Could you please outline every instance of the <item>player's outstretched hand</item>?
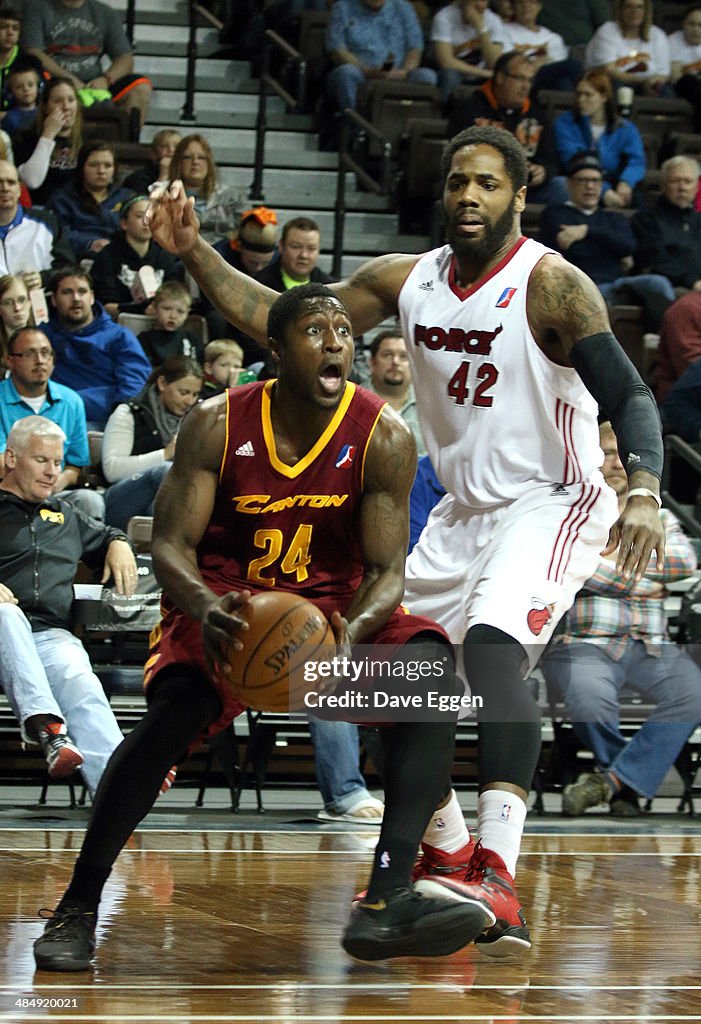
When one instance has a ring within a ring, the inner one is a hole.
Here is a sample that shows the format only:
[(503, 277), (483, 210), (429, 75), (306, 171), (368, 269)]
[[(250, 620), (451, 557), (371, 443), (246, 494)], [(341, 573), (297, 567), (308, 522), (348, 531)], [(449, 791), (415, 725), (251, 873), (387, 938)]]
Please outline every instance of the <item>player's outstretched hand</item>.
[(152, 237), (160, 246), (177, 255), (183, 256), (194, 247), (198, 239), (200, 224), (194, 210), (194, 197), (187, 197), (182, 181), (176, 179), (167, 186), (158, 186), (151, 192), (145, 216), (145, 222), (151, 227)]
[(625, 579), (634, 579), (638, 582), (645, 573), (652, 551), (656, 551), (658, 567), (663, 565), (665, 542), (664, 531), (657, 506), (650, 498), (643, 496), (634, 496), (628, 500), (622, 513), (611, 529), (607, 545), (602, 553), (605, 557), (619, 547), (616, 570)]
[(226, 676), (229, 672), (228, 665), (229, 658), (228, 653), (232, 647), (237, 650), (244, 648), (239, 633), (248, 629), (248, 622), (236, 612), (249, 601), (252, 595), (249, 590), (230, 592), (214, 600), (206, 612), (202, 625), (203, 641), (208, 668), (212, 673), (216, 665)]

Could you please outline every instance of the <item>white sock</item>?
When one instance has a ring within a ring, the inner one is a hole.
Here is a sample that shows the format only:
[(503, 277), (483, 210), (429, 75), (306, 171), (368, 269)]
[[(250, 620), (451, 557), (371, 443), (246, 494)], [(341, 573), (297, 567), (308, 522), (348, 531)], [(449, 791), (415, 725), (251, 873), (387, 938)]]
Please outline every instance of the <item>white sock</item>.
[(488, 790), (480, 794), (478, 801), (478, 833), (483, 846), (501, 857), (511, 875), (515, 876), (517, 859), (519, 854), (522, 834), (527, 812), (526, 804), (518, 795), (507, 791)]
[(434, 811), (423, 837), (423, 842), (446, 853), (455, 853), (469, 842), (470, 836), (455, 791), (451, 789), (451, 794), (446, 805)]

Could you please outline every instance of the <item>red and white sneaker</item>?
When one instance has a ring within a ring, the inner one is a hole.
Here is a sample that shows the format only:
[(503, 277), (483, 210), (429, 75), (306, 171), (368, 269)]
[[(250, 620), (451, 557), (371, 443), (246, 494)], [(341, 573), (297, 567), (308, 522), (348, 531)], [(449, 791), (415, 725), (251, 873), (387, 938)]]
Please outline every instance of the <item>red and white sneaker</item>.
[(514, 882), (503, 861), (496, 853), (485, 848), (478, 841), (465, 875), (435, 873), (416, 882), (416, 889), (427, 895), (436, 896), (441, 895), (454, 900), (480, 903), (494, 914), (496, 922), (475, 940), (476, 945), (484, 954), (498, 959), (521, 954), (532, 947), (525, 919), (516, 892)]
[[(453, 853), (447, 853), (426, 843), (421, 842), (421, 855), (414, 865), (411, 878), (413, 885), (422, 879), (436, 875), (450, 875), (454, 874), (463, 875), (470, 863), (475, 847), (474, 841), (470, 838), (468, 843)], [(365, 900), (367, 894), (366, 890), (354, 896), (352, 903), (354, 905)], [(442, 891), (439, 895), (446, 896)]]
[(83, 755), (71, 739), (67, 732), (65, 722), (48, 722), (38, 730), (37, 736), (43, 750), (47, 763), (49, 776), (53, 779), (61, 779), (71, 774), (82, 765), (84, 760)]

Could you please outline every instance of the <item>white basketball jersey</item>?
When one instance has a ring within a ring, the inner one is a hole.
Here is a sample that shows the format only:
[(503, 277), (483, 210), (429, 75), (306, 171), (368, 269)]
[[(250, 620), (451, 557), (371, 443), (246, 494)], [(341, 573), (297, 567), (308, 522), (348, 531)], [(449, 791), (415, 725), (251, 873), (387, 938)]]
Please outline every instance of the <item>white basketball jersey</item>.
[(431, 460), (442, 485), (462, 503), (474, 509), (493, 508), (516, 499), (537, 483), (574, 484), (589, 479), (602, 463), (597, 422), (598, 406), (573, 368), (557, 366), (539, 348), (529, 328), (526, 310), (527, 287), (532, 269), (549, 250), (533, 240), (522, 238), (482, 282), (465, 292), (455, 281), (452, 252), (448, 245), (424, 254), (407, 277), (399, 296), (399, 313), (411, 363), (421, 428)]

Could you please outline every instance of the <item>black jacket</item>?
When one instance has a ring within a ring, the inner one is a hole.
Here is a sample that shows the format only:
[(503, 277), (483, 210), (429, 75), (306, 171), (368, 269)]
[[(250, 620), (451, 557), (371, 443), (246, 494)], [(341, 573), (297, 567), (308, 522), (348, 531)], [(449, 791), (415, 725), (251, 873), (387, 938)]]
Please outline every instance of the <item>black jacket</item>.
[(158, 286), (166, 280), (183, 278), (183, 268), (181, 262), (174, 256), (159, 246), (155, 242), (151, 242), (147, 254), (142, 257), (132, 248), (123, 232), (120, 229), (108, 245), (97, 254), (91, 268), (91, 273), (96, 297), (102, 304), (117, 303), (121, 306), (134, 304), (131, 287), (137, 271), (147, 264), (155, 269)]
[(87, 564), (100, 567), (110, 543), (117, 539), (127, 539), (124, 533), (86, 516), (61, 499), (53, 498), (36, 504), (27, 502), (7, 491), (0, 490), (0, 581), (13, 592), (35, 632), (52, 627), (69, 628), (73, 598), (73, 581), (79, 560), (85, 560)]
[(598, 284), (611, 282), (625, 275), (620, 263), (623, 258), (632, 254), (635, 247), (635, 239), (628, 219), (622, 214), (612, 211), (606, 211), (600, 207), (591, 214), (586, 214), (576, 207), (563, 203), (547, 205), (540, 217), (540, 240), (546, 245), (561, 252), (555, 239), (562, 225), (587, 225), (588, 231), (586, 238), (572, 244), (563, 254), (568, 261), (585, 272)]
[(636, 267), (639, 273), (655, 273), (667, 276), (674, 286), (691, 288), (696, 281), (701, 279), (701, 214), (690, 207), (683, 209), (670, 202), (661, 195), (654, 207), (637, 211), (632, 219), (632, 226), (637, 240)]

